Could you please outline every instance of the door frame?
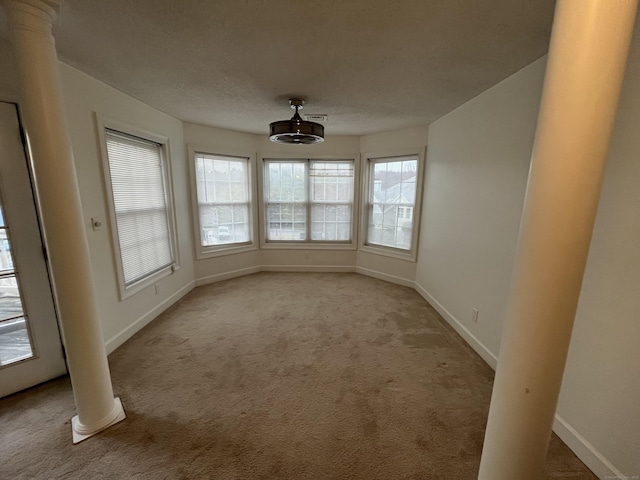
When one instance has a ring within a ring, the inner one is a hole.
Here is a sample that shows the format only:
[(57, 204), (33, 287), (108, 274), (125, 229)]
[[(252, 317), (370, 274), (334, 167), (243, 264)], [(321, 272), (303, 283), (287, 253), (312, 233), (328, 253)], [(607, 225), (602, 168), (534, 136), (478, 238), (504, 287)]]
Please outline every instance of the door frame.
[[(46, 255), (45, 240), (41, 226), (37, 198), (27, 143), (21, 126), (18, 105), (12, 102), (0, 101), (0, 178), (5, 224), (9, 226), (11, 250), (33, 352), (33, 356), (5, 366), (0, 367), (0, 398), (68, 373), (58, 319), (50, 272)], [(7, 157), (10, 161), (4, 161), (1, 157)]]

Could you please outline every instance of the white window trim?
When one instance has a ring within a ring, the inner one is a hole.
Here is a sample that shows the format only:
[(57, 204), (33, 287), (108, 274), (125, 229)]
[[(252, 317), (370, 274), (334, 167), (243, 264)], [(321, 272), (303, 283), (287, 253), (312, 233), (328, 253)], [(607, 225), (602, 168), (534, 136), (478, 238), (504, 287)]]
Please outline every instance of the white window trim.
[[(360, 169), (359, 154), (349, 153), (342, 155), (323, 155), (287, 154), (281, 153), (265, 154), (261, 153), (257, 155), (260, 160), (257, 170), (257, 180), (260, 217), (259, 225), (260, 241), (260, 249), (275, 250), (356, 250), (358, 246), (358, 227), (359, 207)], [(264, 174), (265, 160), (340, 161), (353, 161), (354, 169), (354, 192), (351, 228), (353, 237), (347, 242), (333, 242), (307, 241), (303, 242), (271, 241), (266, 241), (266, 202), (264, 184)]]
[[(169, 138), (107, 117), (95, 112), (97, 130), (100, 146), (101, 159), (103, 170), (103, 182), (108, 208), (109, 229), (111, 234), (111, 241), (117, 277), (119, 300), (122, 301), (131, 296), (158, 282), (160, 279), (172, 274), (180, 268), (178, 239), (175, 212), (170, 151), (171, 151)], [(167, 201), (167, 210), (169, 227), (169, 235), (174, 263), (128, 286), (125, 285), (120, 246), (118, 236), (114, 202), (111, 187), (111, 181), (105, 129), (113, 130), (138, 137), (157, 143), (161, 146), (161, 151), (163, 159), (165, 182), (165, 193)]]
[[(258, 198), (256, 176), (256, 154), (243, 151), (213, 148), (204, 146), (188, 144), (190, 182), (191, 186), (192, 220), (194, 232), (194, 243), (196, 259), (203, 259), (241, 253), (258, 250), (257, 227), (258, 218), (256, 200)], [(249, 210), (250, 218), (249, 224), (250, 230), (250, 241), (242, 244), (233, 244), (206, 246), (202, 246), (200, 240), (200, 219), (197, 192), (197, 187), (195, 167), (195, 157), (197, 153), (209, 155), (216, 155), (249, 159), (249, 182), (250, 206)]]
[[(361, 194), (360, 239), (358, 250), (362, 252), (389, 257), (411, 262), (417, 262), (417, 256), (420, 226), (426, 152), (426, 147), (399, 149), (391, 151), (381, 151), (369, 152), (361, 154), (362, 186)], [(369, 199), (371, 186), (370, 181), (370, 164), (372, 160), (408, 156), (418, 156), (418, 168), (416, 180), (416, 191), (415, 204), (412, 214), (413, 225), (412, 229), (411, 248), (407, 251), (391, 247), (376, 245), (368, 245), (366, 241), (368, 226)]]

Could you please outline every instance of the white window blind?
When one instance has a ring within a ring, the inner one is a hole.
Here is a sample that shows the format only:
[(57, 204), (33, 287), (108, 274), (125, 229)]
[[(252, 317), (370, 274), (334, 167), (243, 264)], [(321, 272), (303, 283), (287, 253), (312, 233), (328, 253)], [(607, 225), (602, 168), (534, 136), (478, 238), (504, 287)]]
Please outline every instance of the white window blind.
[(109, 167), (110, 183), (125, 286), (127, 287), (173, 264), (175, 260), (173, 252), (167, 201), (167, 193), (162, 154), (162, 145), (143, 139), (112, 130), (106, 128), (105, 133)]

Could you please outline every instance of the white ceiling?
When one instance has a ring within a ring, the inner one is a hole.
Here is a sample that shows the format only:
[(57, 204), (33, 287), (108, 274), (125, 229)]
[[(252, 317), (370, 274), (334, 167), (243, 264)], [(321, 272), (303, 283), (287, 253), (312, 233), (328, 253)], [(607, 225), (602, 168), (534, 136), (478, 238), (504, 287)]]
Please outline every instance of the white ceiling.
[(555, 0), (193, 0), (64, 0), (55, 35), (60, 59), (94, 77), (173, 116), (186, 121), (254, 133), (267, 133), (269, 122), (289, 118), (293, 114), (286, 100), (291, 96), (303, 96), (308, 102), (302, 113), (327, 113), (326, 134), (366, 134), (430, 123), (546, 53)]

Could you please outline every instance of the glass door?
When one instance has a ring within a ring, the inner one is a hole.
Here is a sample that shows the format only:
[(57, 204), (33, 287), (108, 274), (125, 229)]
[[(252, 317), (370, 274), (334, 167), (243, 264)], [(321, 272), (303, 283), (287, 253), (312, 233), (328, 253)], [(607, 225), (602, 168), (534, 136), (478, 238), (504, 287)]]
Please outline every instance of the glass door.
[(8, 228), (4, 220), (1, 202), (0, 203), (0, 366), (4, 366), (34, 357), (21, 298), (12, 256)]
[(16, 105), (0, 101), (0, 397), (13, 393), (64, 374), (66, 370), (45, 257), (25, 150), (22, 143)]

